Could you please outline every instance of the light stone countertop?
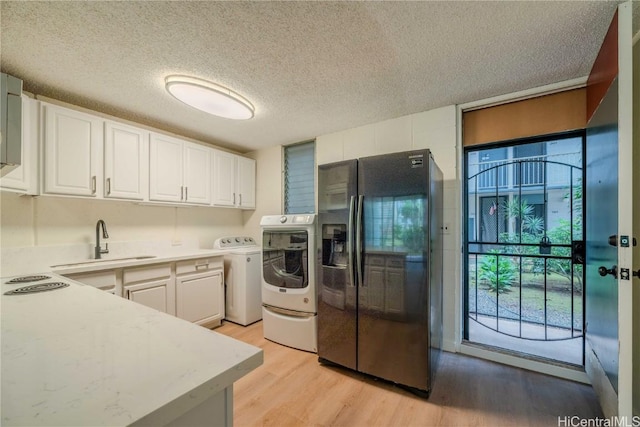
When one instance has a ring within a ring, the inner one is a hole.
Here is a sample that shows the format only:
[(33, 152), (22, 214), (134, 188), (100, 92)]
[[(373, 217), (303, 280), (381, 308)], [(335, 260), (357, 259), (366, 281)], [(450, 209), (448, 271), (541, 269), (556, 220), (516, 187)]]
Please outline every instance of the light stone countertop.
[(191, 323), (64, 278), (70, 287), (28, 295), (3, 295), (6, 291), (19, 285), (2, 285), (1, 307), (2, 349), (1, 370), (2, 392), (1, 425), (89, 426), (100, 425), (118, 426), (133, 424), (160, 425), (168, 422), (229, 386), (235, 381), (263, 363), (262, 350)]
[[(0, 277), (11, 277), (21, 275), (54, 273), (63, 274), (71, 274), (166, 262), (170, 262), (203, 257), (221, 256), (230, 252), (229, 250), (209, 249), (200, 248), (197, 241), (186, 241), (174, 246), (170, 241), (159, 240), (157, 241), (109, 241), (109, 253), (102, 256), (101, 260), (93, 259), (94, 244), (79, 244), (44, 246), (18, 247), (0, 247)], [(138, 257), (149, 257), (153, 258), (134, 259)]]
[(50, 269), (53, 273), (64, 275), (119, 268), (178, 261), (190, 259), (224, 256), (230, 252), (229, 250), (222, 250), (213, 249), (209, 250), (196, 250), (178, 251), (157, 254), (153, 252), (121, 257), (117, 256), (111, 258), (105, 257), (99, 260), (84, 260), (76, 262), (52, 265), (51, 264)]

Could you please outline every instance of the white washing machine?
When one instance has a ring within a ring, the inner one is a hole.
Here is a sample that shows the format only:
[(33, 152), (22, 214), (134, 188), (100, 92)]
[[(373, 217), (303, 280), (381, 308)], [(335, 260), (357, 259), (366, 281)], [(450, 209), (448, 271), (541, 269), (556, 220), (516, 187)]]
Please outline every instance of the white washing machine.
[(214, 243), (214, 248), (228, 250), (228, 254), (224, 256), (225, 284), (225, 320), (246, 326), (262, 319), (261, 278), (261, 250), (253, 238), (241, 236), (218, 238)]

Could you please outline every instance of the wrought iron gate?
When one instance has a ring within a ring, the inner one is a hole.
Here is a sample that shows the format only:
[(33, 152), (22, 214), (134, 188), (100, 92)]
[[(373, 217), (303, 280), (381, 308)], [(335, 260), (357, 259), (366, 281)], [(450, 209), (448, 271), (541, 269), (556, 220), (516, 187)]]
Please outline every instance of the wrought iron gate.
[(465, 240), (465, 314), (465, 338), (469, 339), (469, 321), (474, 322), (505, 335), (530, 340), (550, 341), (582, 338), (584, 329), (584, 300), (583, 285), (584, 241), (582, 184), (583, 180), (582, 153), (579, 158), (571, 163), (550, 160), (547, 156), (479, 163), (472, 167), (467, 166), (466, 203), (467, 231)]

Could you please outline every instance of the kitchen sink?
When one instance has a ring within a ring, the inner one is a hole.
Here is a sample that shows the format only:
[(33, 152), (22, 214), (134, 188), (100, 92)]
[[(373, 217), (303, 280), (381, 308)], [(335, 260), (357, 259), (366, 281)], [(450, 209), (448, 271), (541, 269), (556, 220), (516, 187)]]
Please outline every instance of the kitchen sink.
[(143, 255), (141, 256), (136, 256), (119, 258), (101, 259), (95, 259), (91, 260), (72, 263), (55, 265), (51, 266), (51, 268), (72, 267), (82, 265), (93, 264), (97, 264), (109, 262), (123, 261), (136, 260), (140, 260), (156, 258), (158, 256), (152, 255)]

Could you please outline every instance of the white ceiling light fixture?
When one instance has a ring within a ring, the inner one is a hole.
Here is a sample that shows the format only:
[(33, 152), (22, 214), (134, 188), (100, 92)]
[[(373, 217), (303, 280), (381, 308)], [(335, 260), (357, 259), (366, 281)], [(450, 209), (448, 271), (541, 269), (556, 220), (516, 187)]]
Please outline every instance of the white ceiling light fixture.
[(194, 108), (219, 117), (238, 120), (244, 120), (252, 118), (254, 115), (255, 108), (247, 99), (227, 88), (211, 82), (197, 78), (179, 75), (170, 75), (165, 78), (165, 86), (167, 91), (178, 100)]

